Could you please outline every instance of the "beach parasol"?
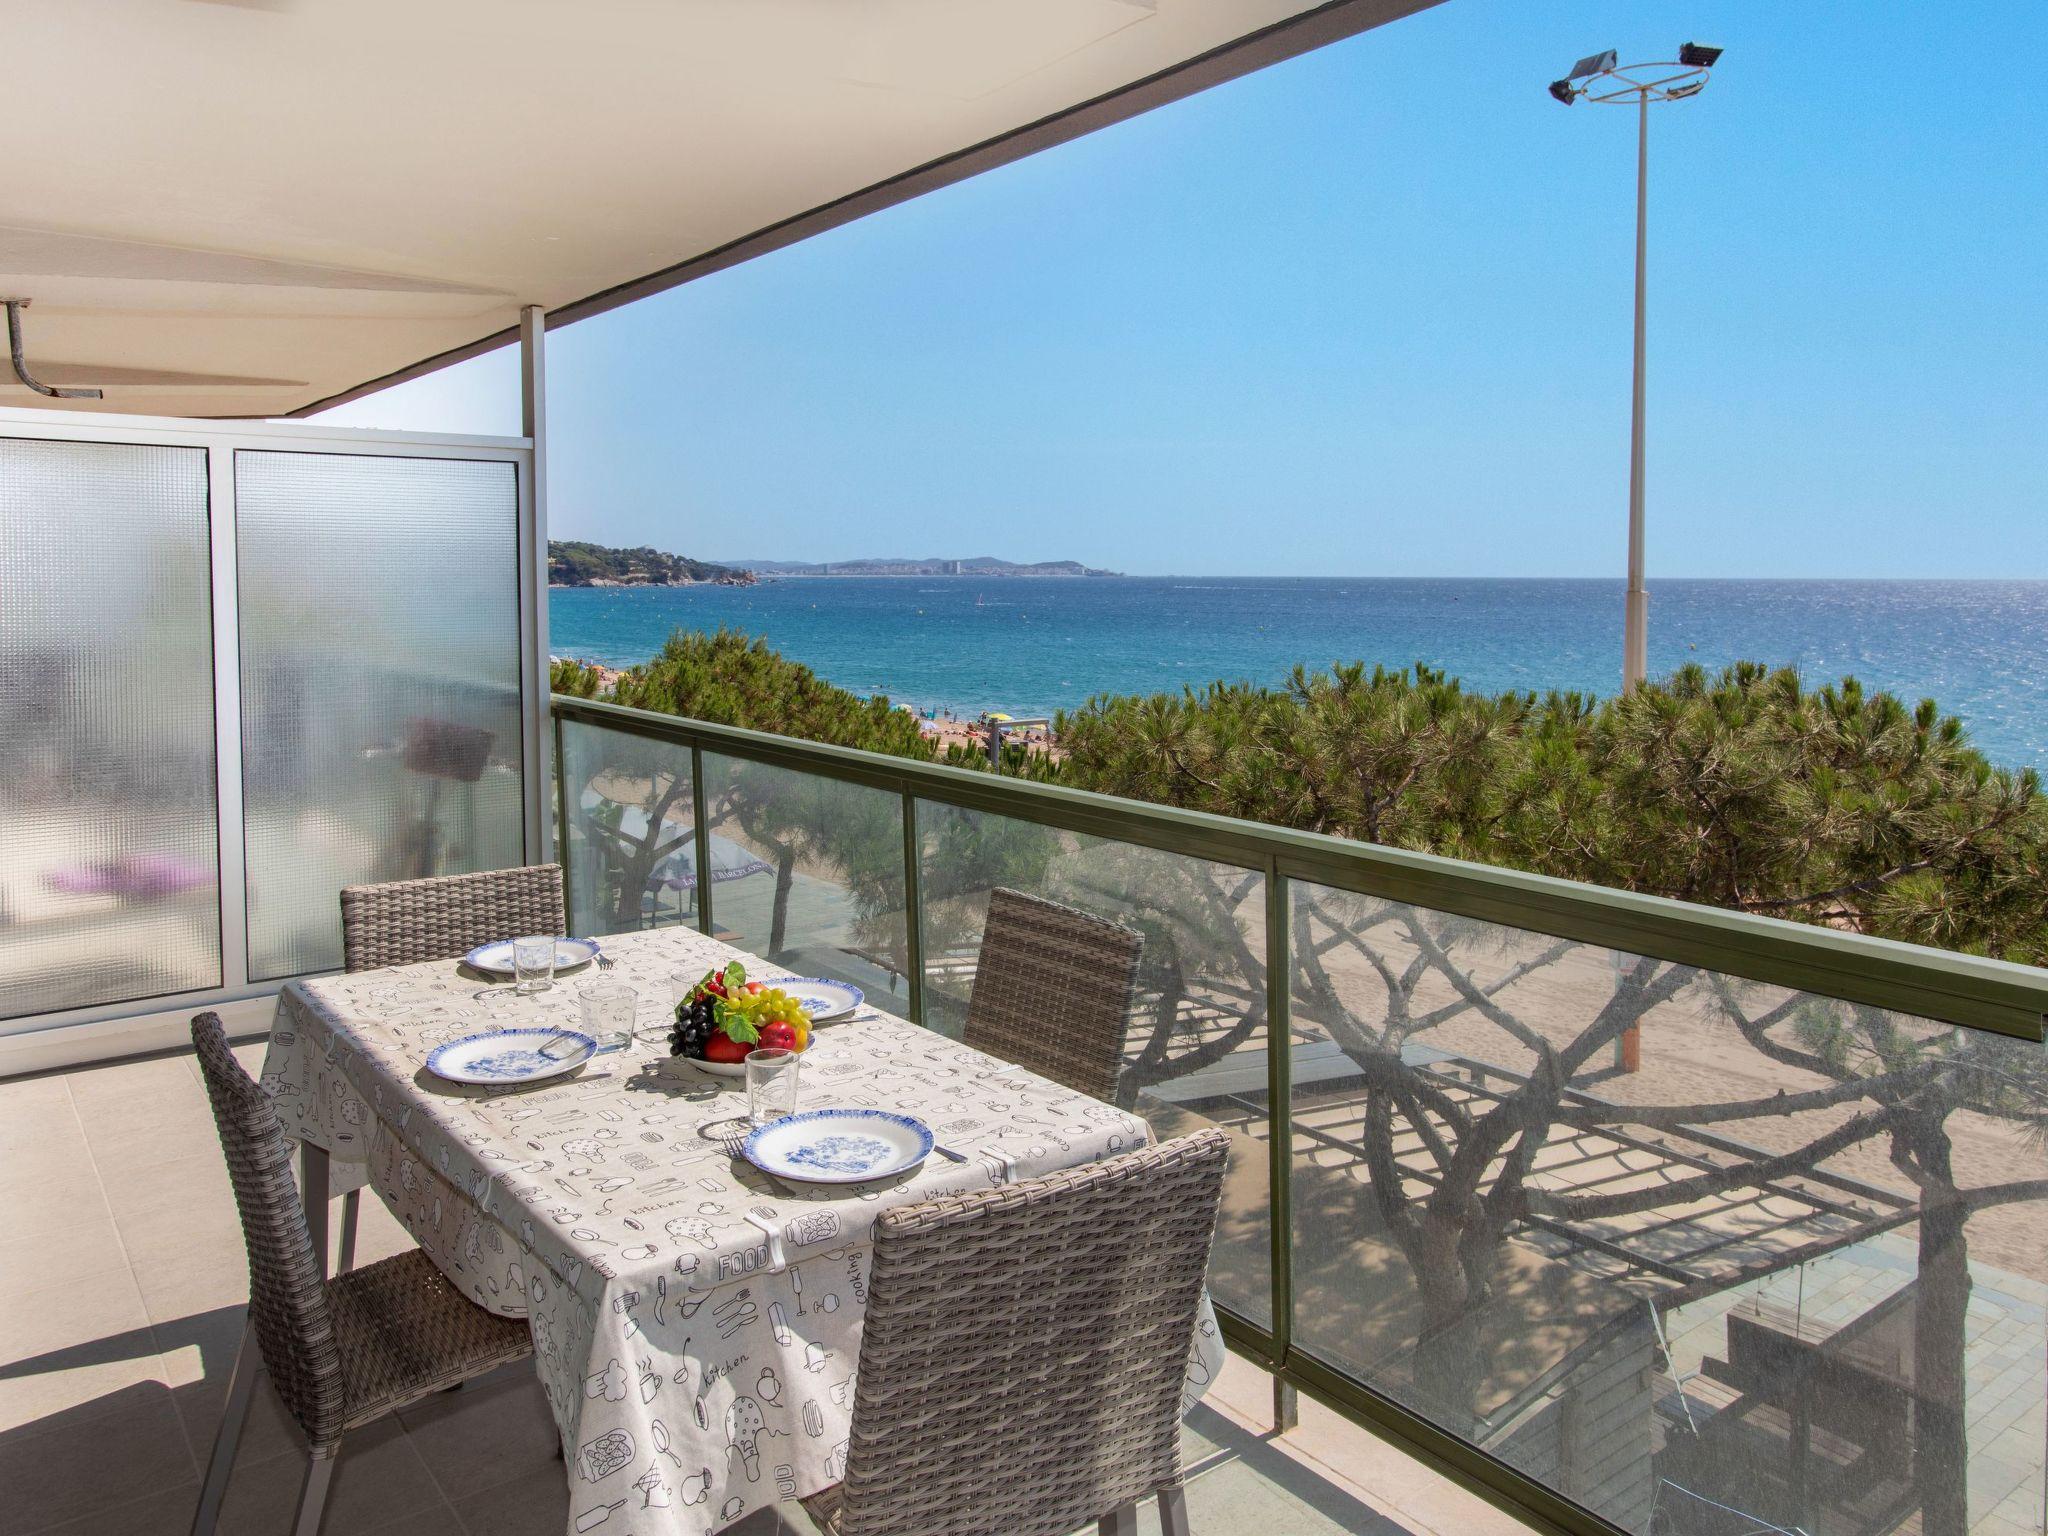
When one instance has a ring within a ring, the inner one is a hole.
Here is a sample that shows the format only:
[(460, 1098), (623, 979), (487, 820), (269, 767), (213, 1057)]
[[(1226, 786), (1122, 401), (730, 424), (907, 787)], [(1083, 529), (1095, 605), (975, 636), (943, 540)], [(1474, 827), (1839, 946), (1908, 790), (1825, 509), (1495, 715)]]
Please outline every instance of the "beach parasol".
[[(772, 866), (741, 845), (716, 834), (708, 836), (711, 878), (714, 884), (743, 878), (770, 870)], [(659, 862), (651, 873), (649, 884), (681, 890), (694, 888), (698, 882), (695, 843), (689, 828), (681, 828), (678, 835), (685, 839), (683, 846)]]

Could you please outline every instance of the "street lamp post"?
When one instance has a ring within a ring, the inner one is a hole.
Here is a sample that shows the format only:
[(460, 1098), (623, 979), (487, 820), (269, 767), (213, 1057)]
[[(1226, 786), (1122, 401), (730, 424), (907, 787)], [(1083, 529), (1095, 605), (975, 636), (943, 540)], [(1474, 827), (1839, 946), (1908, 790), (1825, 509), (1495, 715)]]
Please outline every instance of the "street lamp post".
[(1599, 104), (1635, 104), (1638, 110), (1633, 368), (1627, 586), (1624, 631), (1624, 692), (1632, 692), (1647, 677), (1647, 593), (1644, 582), (1645, 546), (1645, 443), (1647, 188), (1648, 107), (1653, 103), (1680, 100), (1700, 93), (1723, 50), (1687, 42), (1674, 61), (1658, 61), (1620, 66), (1614, 49), (1580, 60), (1568, 76), (1549, 85), (1549, 95), (1568, 106), (1582, 99)]

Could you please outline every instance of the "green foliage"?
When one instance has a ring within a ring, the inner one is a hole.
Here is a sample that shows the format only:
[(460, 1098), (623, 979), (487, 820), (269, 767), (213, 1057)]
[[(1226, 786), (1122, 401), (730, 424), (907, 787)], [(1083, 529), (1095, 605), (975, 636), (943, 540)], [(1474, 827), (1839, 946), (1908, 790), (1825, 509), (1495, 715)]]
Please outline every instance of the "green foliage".
[[(774, 957), (784, 950), (794, 876), (800, 868), (828, 871), (846, 890), (853, 906), (856, 936), (870, 950), (899, 949), (902, 918), (902, 829), (895, 797), (820, 776), (707, 754), (705, 795), (711, 829), (753, 848), (775, 870), (775, 892), (767, 950)], [(711, 634), (676, 632), (654, 659), (623, 674), (608, 697), (624, 705), (835, 745), (930, 761), (948, 760), (970, 768), (986, 768), (985, 760), (968, 753), (944, 753), (921, 733), (915, 718), (884, 699), (862, 699), (735, 630)], [(1033, 856), (1002, 836), (972, 838), (979, 850), (962, 868), (985, 887)], [(623, 921), (629, 906), (635, 911), (649, 862), (636, 844), (612, 856), (616, 907)], [(556, 690), (588, 698), (599, 693), (596, 671), (571, 662), (555, 664)]]
[[(1744, 663), (1711, 675), (1694, 665), (1624, 697), (1473, 693), (1431, 668), (1298, 670), (1278, 689), (1219, 683), (1177, 695), (1103, 696), (1057, 720), (1058, 760), (1009, 744), (1003, 771), (1091, 790), (2022, 961), (2048, 959), (2048, 814), (2035, 773), (1995, 770), (1930, 700), (1913, 707), (1853, 680), (1809, 690), (1794, 671)], [(835, 687), (756, 640), (724, 629), (713, 635), (677, 633), (651, 662), (624, 675), (613, 696), (622, 704), (872, 751), (985, 769), (980, 753), (937, 749), (908, 713)], [(556, 691), (593, 697), (598, 676), (574, 663), (555, 665)]]
[(1298, 667), (1281, 690), (1218, 683), (1180, 695), (1099, 697), (1074, 714), (1060, 716), (1054, 732), (1066, 756), (1057, 778), (1080, 787), (1379, 843), (1456, 853), (1466, 852), (1484, 815), (1499, 742), (1518, 728), (1531, 707), (1525, 695), (1489, 699), (1467, 694), (1456, 681), (1424, 667), (1398, 671), (1352, 664), (1314, 675)]
[(623, 674), (613, 699), (623, 705), (826, 743), (930, 761), (939, 755), (909, 713), (894, 709), (886, 698), (862, 699), (817, 677), (810, 668), (782, 657), (763, 641), (723, 627), (714, 634), (675, 632), (654, 659)]
[(1098, 698), (1056, 725), (1065, 760), (1051, 777), (1091, 789), (1680, 898), (2028, 961), (2048, 954), (2048, 818), (2035, 773), (1994, 770), (1930, 701), (1911, 709), (1887, 693), (1866, 693), (1854, 679), (1809, 691), (1794, 672), (1741, 663), (1713, 676), (1694, 666), (1625, 697), (1595, 701), (1576, 694), (1475, 696), (1432, 669), (1297, 671), (1281, 690), (1219, 685), (1174, 696)]
[(595, 699), (603, 690), (603, 676), (596, 667), (576, 660), (557, 658), (550, 662), (550, 687), (552, 694), (587, 699)]

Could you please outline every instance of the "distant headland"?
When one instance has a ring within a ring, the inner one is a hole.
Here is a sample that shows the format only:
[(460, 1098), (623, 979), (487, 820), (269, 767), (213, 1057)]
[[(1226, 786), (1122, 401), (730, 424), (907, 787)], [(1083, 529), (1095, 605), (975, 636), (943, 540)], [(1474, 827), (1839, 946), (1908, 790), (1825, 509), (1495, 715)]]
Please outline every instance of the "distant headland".
[(706, 562), (645, 547), (616, 548), (585, 541), (549, 541), (549, 583), (557, 587), (672, 587), (696, 585), (753, 586), (763, 577), (1114, 577), (1123, 573), (1087, 567), (1079, 561), (1061, 560), (1021, 563), (987, 556), (967, 558), (870, 558), (825, 562), (771, 561)]
[(680, 586), (700, 584), (743, 586), (756, 584), (756, 575), (747, 569), (695, 560), (646, 547), (614, 548), (581, 541), (549, 541), (549, 584), (562, 587), (603, 587)]
[(984, 577), (1044, 576), (1055, 577), (1115, 577), (1122, 573), (1089, 567), (1075, 560), (1058, 560), (1023, 563), (985, 556), (965, 558), (868, 558), (826, 562), (748, 561), (746, 567), (763, 575), (783, 577), (843, 576)]

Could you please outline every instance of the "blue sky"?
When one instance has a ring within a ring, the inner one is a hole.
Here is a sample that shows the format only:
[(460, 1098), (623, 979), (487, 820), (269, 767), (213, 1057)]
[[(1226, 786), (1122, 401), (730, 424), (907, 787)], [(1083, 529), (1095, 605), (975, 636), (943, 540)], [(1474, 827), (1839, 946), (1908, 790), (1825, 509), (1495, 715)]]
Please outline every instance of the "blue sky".
[[(1576, 5), (1450, 0), (1446, 5), (550, 337), (551, 515), (555, 536), (652, 545), (701, 557), (831, 559), (893, 554), (1071, 558), (1135, 572), (1387, 575), (1619, 575), (1627, 476), (1634, 121), (1627, 109), (1557, 106), (1543, 87), (1585, 52), (1662, 57), (1688, 37), (1726, 46), (1727, 57), (1700, 98), (1652, 110), (1650, 461), (1651, 576), (2048, 576), (2048, 94), (2019, 61), (2048, 45), (2048, 9), (2034, 0), (1984, 0), (1967, 6), (1636, 0)], [(330, 413), (334, 421), (435, 430), (516, 431), (515, 359), (504, 351)]]

